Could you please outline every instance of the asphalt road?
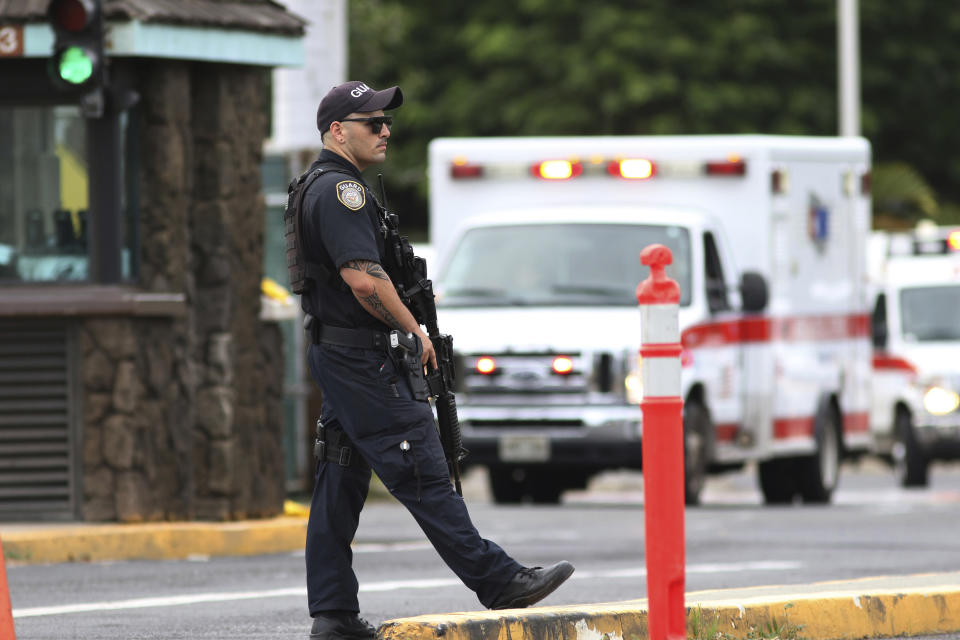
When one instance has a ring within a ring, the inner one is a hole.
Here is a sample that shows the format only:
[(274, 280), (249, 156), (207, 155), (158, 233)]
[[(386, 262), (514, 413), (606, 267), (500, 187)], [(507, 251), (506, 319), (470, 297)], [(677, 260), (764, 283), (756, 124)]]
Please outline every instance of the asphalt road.
[[(930, 489), (905, 491), (896, 487), (892, 475), (878, 464), (845, 468), (834, 505), (764, 508), (750, 472), (711, 479), (704, 496), (705, 506), (686, 510), (686, 591), (774, 584), (799, 584), (837, 579), (956, 570), (960, 567), (960, 538), (955, 533), (960, 500), (960, 466), (935, 466)], [(305, 638), (309, 627), (305, 599), (303, 553), (237, 558), (194, 558), (188, 561), (99, 563), (7, 567), (18, 639), (261, 638)], [(564, 557), (578, 568), (572, 579), (543, 604), (576, 604), (626, 600), (646, 596), (641, 479), (635, 474), (609, 474), (594, 482), (589, 491), (566, 494), (562, 507), (498, 507), (491, 504), (481, 476), (471, 477), (466, 490), (473, 517), (482, 534), (499, 543), (525, 565), (543, 565)], [(428, 613), (480, 609), (477, 599), (442, 564), (410, 516), (392, 499), (366, 506), (355, 546), (355, 566), (360, 579), (362, 613), (374, 624), (393, 618)]]

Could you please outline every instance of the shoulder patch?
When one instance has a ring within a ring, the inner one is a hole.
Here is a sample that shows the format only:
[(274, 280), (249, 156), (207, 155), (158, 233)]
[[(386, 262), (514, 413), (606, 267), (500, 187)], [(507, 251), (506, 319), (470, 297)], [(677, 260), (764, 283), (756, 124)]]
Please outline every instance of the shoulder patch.
[(356, 211), (365, 206), (365, 192), (363, 186), (355, 180), (340, 181), (336, 186), (337, 190), (337, 197), (340, 202), (350, 210)]

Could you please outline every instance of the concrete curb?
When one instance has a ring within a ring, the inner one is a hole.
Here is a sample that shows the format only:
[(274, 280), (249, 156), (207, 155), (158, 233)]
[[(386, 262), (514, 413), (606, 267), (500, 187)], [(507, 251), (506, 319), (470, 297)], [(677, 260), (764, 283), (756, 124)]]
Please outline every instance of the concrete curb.
[(9, 564), (28, 564), (143, 559), (181, 559), (193, 556), (233, 556), (291, 552), (303, 549), (306, 537), (307, 518), (283, 516), (271, 519), (236, 522), (197, 522), (87, 525), (51, 525), (22, 528), (18, 526), (0, 527), (4, 553)]
[[(821, 639), (887, 637), (956, 632), (960, 629), (960, 573), (952, 573), (820, 583), (787, 587), (769, 587), (688, 593), (685, 599), (688, 610), (688, 636), (701, 638), (714, 637), (719, 633), (735, 638), (766, 637), (770, 625), (782, 631), (776, 635)], [(647, 636), (647, 601), (643, 599), (626, 602), (424, 616), (387, 621), (381, 626), (377, 637), (381, 640), (424, 640), (440, 638), (447, 640), (645, 640)], [(715, 628), (714, 633), (698, 632), (690, 623), (692, 611), (702, 619), (700, 630)]]

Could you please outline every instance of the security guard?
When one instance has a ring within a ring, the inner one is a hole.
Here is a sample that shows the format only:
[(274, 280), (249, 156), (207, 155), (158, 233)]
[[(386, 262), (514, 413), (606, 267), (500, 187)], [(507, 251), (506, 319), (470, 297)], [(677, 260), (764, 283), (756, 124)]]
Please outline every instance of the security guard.
[(485, 606), (492, 609), (526, 607), (546, 597), (573, 573), (573, 566), (563, 561), (545, 569), (523, 567), (494, 543), (482, 538), (471, 522), (463, 499), (453, 490), (431, 408), (427, 402), (413, 397), (418, 381), (402, 375), (388, 341), (391, 329), (416, 336), (422, 365), (437, 366), (432, 343), (400, 300), (386, 270), (380, 206), (359, 172), (384, 161), (393, 118), (383, 112), (400, 106), (403, 98), (398, 86), (378, 92), (363, 82), (352, 81), (333, 87), (318, 106), (317, 123), (325, 147), (310, 171), (321, 170), (304, 193), (302, 207), (303, 251), (313, 281), (302, 297), (302, 307), (311, 322), (308, 359), (311, 374), (322, 391), (323, 405), (318, 435), (316, 480), (307, 531), (306, 556), (309, 614), (314, 618), (311, 639), (375, 638), (375, 629), (359, 616), (358, 581), (352, 567), (351, 545), (368, 490), (372, 467), (389, 491), (410, 511), (444, 561)]

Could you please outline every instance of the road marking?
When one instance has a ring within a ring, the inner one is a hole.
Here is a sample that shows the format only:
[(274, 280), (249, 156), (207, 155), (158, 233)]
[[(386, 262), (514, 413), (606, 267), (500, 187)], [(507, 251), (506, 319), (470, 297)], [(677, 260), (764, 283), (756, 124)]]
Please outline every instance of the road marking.
[[(795, 570), (802, 567), (802, 563), (793, 561), (758, 561), (756, 562), (732, 563), (712, 563), (688, 565), (685, 570), (686, 574), (736, 573), (758, 571), (780, 571)], [(642, 577), (647, 575), (646, 567), (634, 567), (602, 572), (576, 571), (571, 578), (599, 578), (608, 579)]]
[[(13, 618), (20, 618), (135, 609), (245, 600), (275, 597), (306, 597), (306, 587), (295, 587), (259, 591), (217, 592), (84, 603), (43, 607), (13, 608)], [(791, 561), (759, 561), (740, 563), (712, 563), (688, 565), (685, 573), (692, 574), (727, 572), (731, 573), (757, 571), (775, 571), (794, 570), (802, 567), (802, 563)], [(380, 592), (415, 589), (445, 588), (462, 584), (459, 579), (452, 577), (427, 579), (387, 581), (360, 584), (359, 592)], [(577, 571), (570, 579), (619, 579), (641, 577), (647, 575), (645, 566), (604, 571)]]
[[(422, 541), (399, 542), (389, 543), (353, 543), (352, 550), (354, 554), (373, 553), (379, 553), (390, 552), (432, 550), (434, 546), (428, 541)], [(301, 549), (289, 553), (293, 557), (305, 557), (305, 550)]]
[(253, 599), (267, 597), (302, 596), (306, 594), (306, 587), (279, 589), (269, 591), (208, 593), (173, 596), (142, 598), (126, 600), (97, 602), (45, 607), (32, 607), (13, 610), (13, 618), (58, 615), (101, 611), (134, 609), (156, 607), (175, 606), (202, 603)]
[(422, 541), (403, 542), (389, 543), (357, 543), (352, 546), (353, 553), (370, 553), (425, 550), (432, 549), (432, 544), (428, 541)]

